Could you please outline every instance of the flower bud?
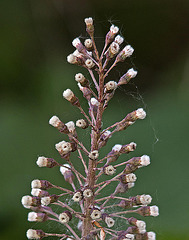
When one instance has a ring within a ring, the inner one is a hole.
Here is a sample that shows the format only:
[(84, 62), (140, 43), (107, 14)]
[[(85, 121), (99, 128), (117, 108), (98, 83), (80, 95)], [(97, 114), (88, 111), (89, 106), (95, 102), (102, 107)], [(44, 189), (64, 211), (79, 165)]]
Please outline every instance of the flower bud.
[(118, 54), (117, 59), (117, 61), (123, 61), (128, 57), (129, 57), (133, 54), (134, 50), (130, 45), (128, 45)]
[(79, 119), (78, 121), (77, 119), (76, 126), (81, 128), (83, 129), (86, 129), (89, 125), (88, 121), (84, 119)]
[(158, 216), (159, 214), (159, 208), (156, 206), (144, 206), (142, 207), (141, 207), (137, 209), (137, 213), (143, 216)]
[(100, 148), (104, 147), (107, 143), (108, 139), (111, 138), (111, 131), (106, 131), (100, 136), (99, 147)]
[(95, 63), (91, 60), (93, 59), (88, 59), (85, 61), (85, 65), (88, 69), (92, 69), (95, 65)]
[(108, 227), (109, 228), (113, 227), (115, 223), (114, 219), (112, 219), (112, 218), (107, 215), (109, 214), (103, 213), (102, 216), (103, 221), (104, 220)]
[(131, 182), (135, 182), (137, 178), (135, 174), (131, 173), (129, 174), (125, 174), (121, 175), (120, 179), (122, 183), (126, 183), (124, 184)]
[(52, 203), (56, 202), (58, 199), (60, 197), (54, 194), (46, 197), (42, 197), (41, 200), (41, 204), (47, 206)]
[(40, 180), (36, 179), (32, 181), (31, 184), (31, 188), (36, 188), (44, 190), (48, 189), (52, 187), (52, 185), (49, 181), (45, 180)]
[(119, 35), (118, 34), (115, 38), (114, 42), (118, 43), (120, 45), (123, 43), (124, 39), (124, 38)]
[(114, 38), (117, 33), (118, 33), (119, 29), (117, 26), (112, 25), (110, 28), (110, 31), (107, 33), (106, 38), (106, 43), (108, 44), (113, 41)]
[(86, 24), (86, 31), (87, 31), (89, 35), (93, 35), (94, 31), (93, 19), (90, 17), (89, 18), (85, 18), (85, 20), (84, 20)]
[(156, 234), (153, 232), (148, 232), (145, 234), (147, 238), (145, 239), (150, 240), (155, 240), (156, 238)]
[(93, 220), (97, 220), (97, 219), (101, 218), (102, 213), (101, 212), (99, 209), (94, 207), (95, 208), (91, 209), (91, 215), (90, 215)]
[(105, 175), (111, 175), (115, 174), (116, 170), (112, 165), (107, 165), (103, 167), (103, 171)]
[(64, 224), (69, 222), (72, 218), (72, 214), (68, 211), (67, 210), (65, 211), (59, 215), (59, 221)]
[(120, 155), (120, 151), (122, 147), (122, 145), (118, 144), (116, 144), (112, 149), (112, 151), (107, 154), (107, 158), (108, 156), (107, 160), (107, 164), (111, 163), (116, 161)]
[(43, 239), (41, 238), (45, 237), (45, 233), (41, 230), (28, 229), (26, 235), (28, 239)]
[(83, 94), (83, 97), (87, 99), (88, 103), (91, 99), (92, 94), (89, 88), (87, 87), (82, 87), (80, 83), (78, 83), (78, 86), (80, 90)]
[(118, 43), (114, 42), (112, 43), (111, 43), (110, 47), (108, 49), (105, 54), (107, 59), (111, 59), (118, 53), (120, 48)]
[(88, 51), (92, 51), (93, 49), (93, 44), (91, 39), (86, 39), (84, 43), (85, 46)]
[(132, 182), (125, 184), (121, 182), (117, 185), (117, 186), (115, 190), (115, 195), (119, 193), (124, 193), (128, 191), (128, 189), (132, 188), (133, 186), (134, 188), (134, 183)]
[(83, 196), (83, 192), (81, 190), (77, 190), (74, 194), (72, 198), (74, 201), (74, 202), (78, 202), (82, 200)]
[(28, 215), (28, 221), (33, 222), (42, 222), (47, 220), (48, 218), (47, 214), (43, 213), (29, 212)]
[(79, 83), (80, 83), (82, 87), (88, 87), (89, 86), (89, 82), (84, 76), (82, 73), (79, 73), (75, 75), (75, 80)]
[(55, 166), (58, 166), (58, 164), (54, 159), (50, 158), (42, 157), (38, 157), (37, 162), (36, 162), (39, 167), (46, 167), (51, 168)]
[(137, 120), (138, 119), (144, 119), (146, 116), (146, 112), (142, 109), (144, 108), (140, 108), (128, 114), (124, 119), (127, 123), (129, 121), (133, 122)]
[(147, 205), (151, 203), (152, 199), (153, 198), (149, 195), (142, 194), (144, 195), (137, 195), (136, 198), (136, 204), (139, 205)]
[(70, 133), (69, 132), (66, 125), (62, 122), (60, 120), (57, 116), (55, 116), (51, 117), (51, 119), (49, 120), (49, 124), (56, 128), (61, 132), (66, 134)]
[(137, 145), (136, 143), (132, 142), (130, 144), (124, 145), (122, 146), (119, 152), (122, 154), (131, 152), (135, 150)]
[(60, 142), (55, 145), (55, 147), (60, 154), (63, 155), (64, 155), (72, 151), (72, 148), (71, 143), (63, 141)]
[(70, 89), (68, 89), (63, 92), (63, 97), (73, 105), (76, 105), (78, 108), (80, 105), (79, 100)]
[(31, 195), (38, 197), (50, 196), (48, 195), (50, 194), (46, 191), (39, 189), (33, 188), (31, 192)]
[(92, 189), (88, 187), (85, 187), (83, 191), (83, 197), (88, 198), (90, 198), (94, 195)]
[(73, 183), (74, 177), (74, 176), (71, 170), (71, 166), (68, 164), (64, 164), (64, 165), (60, 167), (60, 171), (61, 173), (64, 177), (65, 181), (69, 182), (71, 185)]
[(21, 200), (22, 205), (26, 208), (30, 208), (32, 206), (36, 207), (41, 205), (41, 201), (39, 197), (37, 197), (26, 195), (27, 196), (23, 196)]
[(133, 78), (137, 75), (137, 71), (136, 71), (132, 68), (128, 70), (127, 73), (124, 74), (120, 79), (118, 83), (118, 85), (121, 85), (126, 84)]
[(99, 156), (99, 154), (97, 150), (93, 150), (95, 151), (91, 151), (89, 154), (89, 158), (92, 160), (97, 160), (97, 159)]
[(69, 54), (67, 57), (67, 62), (71, 64), (78, 64), (78, 61), (76, 56), (73, 55), (75, 54)]
[(143, 221), (135, 219), (137, 218), (132, 217), (130, 218), (128, 218), (128, 223), (135, 226), (139, 229), (139, 233), (145, 233), (146, 231), (146, 223)]
[(106, 83), (105, 88), (105, 92), (108, 93), (115, 91), (117, 87), (117, 83), (114, 81), (108, 81), (110, 82)]

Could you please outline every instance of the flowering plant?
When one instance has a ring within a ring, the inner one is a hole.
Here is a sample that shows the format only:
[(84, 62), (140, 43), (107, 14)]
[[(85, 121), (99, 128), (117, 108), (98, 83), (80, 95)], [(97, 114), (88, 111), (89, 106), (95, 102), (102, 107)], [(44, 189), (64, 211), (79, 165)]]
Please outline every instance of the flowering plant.
[[(102, 120), (103, 114), (115, 92), (118, 87), (129, 82), (133, 78), (138, 74), (132, 67), (120, 78), (118, 82), (112, 81), (106, 81), (109, 73), (119, 62), (123, 62), (133, 54), (134, 49), (129, 44), (122, 48), (120, 47), (124, 40), (118, 33), (119, 28), (112, 25), (105, 38), (105, 44), (101, 54), (98, 52), (94, 38), (94, 27), (92, 18), (85, 18), (86, 30), (90, 37), (84, 41), (84, 46), (79, 38), (74, 39), (72, 43), (76, 50), (66, 58), (69, 63), (78, 65), (84, 67), (90, 75), (96, 89), (93, 89), (88, 79), (81, 73), (75, 74), (75, 79), (81, 92), (89, 105), (89, 110), (88, 115), (84, 110), (75, 94), (69, 88), (63, 92), (63, 97), (73, 105), (79, 109), (83, 115), (83, 119), (77, 120), (76, 126), (82, 129), (91, 128), (91, 146), (89, 151), (80, 140), (74, 122), (63, 123), (57, 116), (53, 116), (49, 121), (50, 124), (68, 137), (69, 141), (62, 141), (54, 145), (60, 156), (66, 163), (60, 163), (52, 158), (42, 156), (38, 158), (37, 163), (38, 167), (48, 167), (46, 168), (60, 167), (60, 171), (64, 178), (71, 186), (72, 190), (67, 189), (61, 186), (55, 185), (46, 180), (33, 180), (31, 186), (32, 187), (31, 196), (27, 195), (22, 198), (22, 203), (24, 207), (31, 210), (28, 215), (28, 221), (35, 222), (54, 221), (64, 225), (63, 229), (64, 233), (46, 233), (41, 230), (28, 229), (27, 234), (27, 239), (40, 239), (51, 236), (55, 236), (62, 240), (66, 238), (69, 239), (98, 239), (102, 240), (107, 239), (130, 240), (134, 239), (143, 240), (155, 240), (155, 232), (146, 232), (146, 223), (138, 218), (127, 216), (132, 213), (144, 216), (159, 216), (158, 206), (148, 206), (152, 200), (151, 195), (139, 195), (132, 197), (125, 197), (126, 193), (134, 186), (137, 178), (134, 172), (139, 168), (146, 166), (150, 164), (150, 160), (149, 156), (145, 155), (138, 157), (134, 157), (126, 161), (116, 164), (116, 160), (123, 154), (128, 154), (136, 149), (136, 143), (132, 142), (124, 145), (116, 144), (106, 156), (100, 157), (100, 149), (105, 146), (114, 133), (125, 130), (139, 119), (144, 119), (147, 113), (141, 108), (127, 114), (125, 118), (102, 130)], [(77, 152), (84, 170), (85, 175), (77, 170), (77, 164), (71, 157), (73, 152)], [(108, 187), (114, 182), (118, 183), (111, 195), (102, 194), (103, 190)], [(125, 220), (125, 225), (123, 230), (116, 230), (115, 225), (115, 219)], [(60, 194), (51, 194), (46, 190), (53, 188), (60, 190)], [(53, 210), (53, 205), (57, 205), (61, 207), (61, 212), (57, 213)], [(80, 210), (76, 210), (70, 203), (70, 199), (78, 205)], [(77, 227), (70, 223), (74, 217), (77, 219)], [(102, 180), (101, 175), (110, 176), (107, 180)], [(119, 170), (122, 165), (123, 170)]]

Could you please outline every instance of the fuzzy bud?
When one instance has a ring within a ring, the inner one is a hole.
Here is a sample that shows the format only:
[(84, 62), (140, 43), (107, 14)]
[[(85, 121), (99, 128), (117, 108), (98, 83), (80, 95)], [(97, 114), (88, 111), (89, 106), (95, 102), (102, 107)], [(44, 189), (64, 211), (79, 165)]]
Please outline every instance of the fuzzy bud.
[(111, 131), (107, 131), (109, 130), (106, 131), (100, 136), (99, 147), (100, 148), (104, 147), (107, 143), (108, 139), (111, 138)]
[(82, 73), (79, 73), (75, 75), (75, 80), (79, 83), (80, 83), (82, 87), (88, 87), (89, 86), (89, 82), (84, 76)]
[(77, 119), (76, 126), (81, 128), (83, 129), (86, 129), (89, 125), (88, 121), (84, 119), (79, 119), (78, 121)]
[(144, 108), (140, 108), (128, 114), (124, 119), (127, 123), (129, 121), (133, 122), (137, 120), (138, 119), (144, 119), (146, 116), (146, 112), (142, 109)]
[(59, 215), (59, 221), (64, 224), (69, 222), (72, 218), (72, 214), (68, 211), (67, 210), (65, 211)]
[(105, 88), (105, 92), (108, 93), (115, 91), (117, 87), (117, 83), (114, 81), (108, 81), (110, 82), (106, 83)]
[(112, 43), (111, 43), (110, 47), (108, 49), (105, 54), (107, 59), (111, 59), (118, 53), (120, 48), (118, 43), (114, 42)]
[(68, 126), (67, 127), (69, 131), (69, 133), (76, 134), (75, 129), (75, 123), (72, 121), (70, 121), (64, 125)]
[(63, 97), (73, 105), (76, 105), (78, 108), (80, 105), (79, 100), (78, 99), (70, 89), (68, 89), (63, 92)]
[(156, 240), (156, 234), (153, 232), (148, 232), (145, 234), (147, 238), (145, 239), (150, 240)]
[(36, 197), (40, 197), (49, 196), (49, 193), (46, 191), (39, 189), (33, 188), (31, 192), (31, 196), (32, 195)]
[(159, 214), (159, 208), (156, 206), (144, 206), (142, 207), (141, 207), (137, 209), (137, 213), (143, 216), (158, 216)]
[(87, 187), (85, 187), (83, 191), (83, 197), (87, 198), (91, 198), (93, 196), (93, 192), (91, 188)]
[(103, 167), (103, 171), (105, 175), (111, 175), (115, 174), (116, 170), (112, 165), (108, 165)]
[(120, 182), (117, 186), (114, 193), (115, 193), (115, 195), (119, 193), (124, 193), (128, 191), (128, 189), (129, 189), (133, 187), (134, 187), (134, 183), (132, 182), (125, 184), (121, 182)]
[(93, 49), (93, 44), (91, 39), (86, 39), (84, 43), (85, 46), (88, 51), (92, 51)]
[(90, 17), (89, 18), (85, 18), (85, 21), (84, 19), (86, 26), (86, 31), (87, 31), (89, 35), (93, 35), (94, 31), (93, 19)]
[(118, 55), (116, 59), (118, 60), (116, 61), (123, 61), (128, 57), (129, 57), (133, 54), (134, 50), (130, 45), (127, 45)]
[(75, 38), (72, 42), (72, 44), (75, 48), (79, 48), (78, 47), (81, 43), (80, 39), (79, 38)]
[(121, 148), (119, 152), (122, 154), (131, 152), (135, 150), (137, 145), (136, 143), (132, 142), (126, 145), (123, 145)]
[(63, 141), (60, 142), (55, 145), (55, 147), (60, 154), (63, 155), (64, 155), (72, 151), (72, 147), (71, 143)]
[(118, 33), (119, 29), (117, 26), (112, 25), (110, 28), (110, 31), (107, 33), (106, 38), (106, 43), (108, 44), (113, 41), (114, 38), (117, 33)]
[(66, 134), (69, 133), (69, 132), (66, 125), (60, 121), (60, 119), (56, 116), (54, 116), (50, 118), (49, 123), (51, 125), (56, 128), (61, 132)]
[(75, 54), (69, 54), (67, 57), (67, 62), (71, 64), (78, 64), (78, 60), (76, 56), (73, 55)]
[(77, 190), (74, 194), (72, 198), (74, 202), (78, 202), (82, 200), (83, 196), (83, 192), (81, 190)]
[(135, 182), (137, 178), (135, 174), (131, 173), (129, 174), (125, 174), (120, 177), (121, 182), (127, 184), (125, 183), (130, 183), (131, 181), (131, 183)]
[(114, 219), (112, 219), (112, 218), (108, 216), (109, 215), (105, 213), (103, 214), (102, 215), (102, 219), (104, 220), (108, 227), (109, 228), (113, 227), (115, 223)]
[(55, 166), (58, 166), (58, 164), (55, 160), (51, 158), (47, 158), (42, 156), (43, 157), (38, 157), (37, 162), (36, 162), (39, 167), (46, 167), (51, 168)]
[(43, 239), (41, 238), (45, 237), (45, 233), (41, 230), (28, 229), (26, 235), (28, 239)]
[(48, 216), (44, 213), (29, 212), (28, 215), (28, 221), (33, 222), (42, 222), (47, 220)]
[(124, 38), (119, 35), (118, 34), (115, 38), (114, 42), (118, 43), (120, 45), (123, 43), (124, 39)]
[(128, 218), (128, 223), (135, 226), (139, 229), (139, 233), (145, 233), (146, 231), (146, 223), (143, 221), (135, 219), (137, 218), (132, 217), (130, 218)]
[(25, 196), (23, 196), (21, 200), (22, 205), (26, 208), (30, 208), (31, 206), (35, 207), (40, 206), (41, 202), (39, 197), (35, 197), (27, 195)]
[(58, 196), (54, 194), (46, 197), (42, 197), (41, 200), (41, 204), (45, 206), (47, 206), (52, 203), (56, 202), (58, 200), (59, 196)]
[(89, 154), (89, 158), (93, 160), (97, 160), (97, 159), (99, 156), (99, 154), (97, 150), (93, 150), (95, 151), (91, 151)]
[(137, 75), (137, 71), (136, 71), (132, 68), (128, 70), (127, 73), (122, 76), (119, 81), (118, 84), (119, 85), (127, 84), (129, 81)]
[(97, 219), (101, 218), (102, 213), (101, 212), (99, 209), (94, 207), (95, 208), (91, 209), (91, 214), (90, 215), (93, 220), (97, 220)]
[(87, 59), (85, 62), (85, 66), (89, 69), (92, 69), (95, 65), (95, 64), (91, 59)]
[(150, 163), (150, 157), (147, 155), (143, 155), (140, 159), (140, 165), (143, 166), (148, 166)]
[(71, 166), (68, 164), (64, 164), (64, 165), (60, 167), (60, 171), (61, 173), (64, 177), (65, 181), (69, 182), (71, 185), (73, 183), (74, 177), (74, 176), (71, 170)]
[(31, 188), (36, 188), (44, 190), (48, 189), (52, 187), (52, 185), (49, 181), (45, 180), (40, 180), (36, 179), (32, 181), (31, 184)]
[(116, 144), (112, 149), (112, 151), (107, 154), (107, 158), (108, 156), (107, 160), (107, 164), (111, 163), (116, 161), (120, 155), (120, 151), (122, 147), (122, 145), (118, 144)]

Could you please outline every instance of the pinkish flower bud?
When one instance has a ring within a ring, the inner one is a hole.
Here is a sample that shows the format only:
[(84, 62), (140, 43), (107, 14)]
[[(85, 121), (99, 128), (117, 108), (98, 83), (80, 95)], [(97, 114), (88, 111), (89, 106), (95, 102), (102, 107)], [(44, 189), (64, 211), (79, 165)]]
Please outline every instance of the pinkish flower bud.
[(28, 215), (28, 221), (33, 222), (43, 222), (47, 220), (48, 218), (47, 214), (45, 213), (39, 213), (33, 212), (29, 212)]
[(74, 177), (74, 176), (71, 170), (71, 166), (68, 164), (64, 164), (64, 165), (60, 167), (60, 171), (61, 173), (64, 177), (65, 181), (69, 182), (71, 185), (73, 183)]

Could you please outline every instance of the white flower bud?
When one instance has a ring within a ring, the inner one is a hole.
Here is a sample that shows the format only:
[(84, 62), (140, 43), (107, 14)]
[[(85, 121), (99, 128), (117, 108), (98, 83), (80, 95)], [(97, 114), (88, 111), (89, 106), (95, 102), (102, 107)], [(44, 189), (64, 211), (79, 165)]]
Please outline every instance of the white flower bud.
[(54, 127), (58, 127), (58, 126), (61, 122), (59, 118), (56, 116), (54, 116), (50, 118), (49, 123), (51, 125)]
[(114, 219), (113, 219), (110, 217), (105, 217), (105, 223), (107, 224), (108, 228), (109, 228), (113, 227), (115, 223)]
[(93, 20), (90, 16), (89, 18), (85, 18), (84, 20), (87, 26), (88, 25), (92, 25), (93, 24)]
[(97, 150), (95, 150), (89, 153), (89, 158), (93, 160), (96, 160), (98, 158), (99, 154)]
[(75, 192), (72, 198), (74, 202), (78, 202), (82, 200), (83, 196), (82, 192), (78, 190), (78, 191)]
[(84, 129), (88, 127), (88, 122), (87, 121), (83, 119), (80, 119), (76, 121), (76, 126), (81, 128)]
[(159, 214), (159, 208), (156, 206), (150, 206), (150, 215), (153, 216), (158, 216)]
[(95, 65), (95, 64), (91, 59), (87, 59), (85, 62), (86, 67), (90, 69), (94, 67)]
[(80, 52), (76, 49), (73, 53), (74, 56), (80, 58), (83, 56)]
[(79, 73), (75, 75), (75, 80), (79, 83), (83, 83), (85, 79), (84, 75), (81, 73)]
[(29, 212), (28, 215), (28, 221), (33, 222), (41, 222), (45, 220), (46, 220), (47, 217), (45, 213), (39, 213), (33, 212)]
[(41, 204), (45, 206), (48, 206), (51, 202), (51, 197), (49, 196), (50, 197), (46, 196), (48, 197), (42, 197), (41, 200)]
[(105, 88), (105, 92), (110, 92), (114, 91), (117, 87), (117, 83), (114, 81), (108, 81), (110, 82), (106, 83)]
[(139, 72), (136, 71), (132, 68), (128, 70), (126, 74), (127, 74), (129, 78), (134, 78), (137, 74)]
[(148, 240), (156, 240), (156, 234), (153, 232), (147, 232), (147, 234)]
[(114, 42), (118, 43), (120, 45), (123, 43), (124, 39), (124, 38), (119, 35), (118, 34), (115, 38)]
[(129, 173), (131, 174), (128, 174), (124, 177), (126, 177), (126, 181), (129, 183), (130, 182), (135, 182), (137, 178), (135, 174), (133, 173)]
[(21, 200), (22, 205), (24, 206), (28, 206), (28, 207), (32, 205), (33, 201), (31, 196), (27, 195), (28, 196), (23, 196)]
[(108, 165), (110, 166), (105, 166), (103, 169), (105, 175), (111, 175), (115, 174), (116, 170), (112, 165)]
[(71, 54), (67, 56), (67, 61), (71, 64), (76, 64), (77, 62), (77, 57), (73, 54)]
[(39, 167), (46, 167), (48, 164), (48, 159), (42, 156), (43, 157), (38, 157), (37, 162), (36, 162)]
[(48, 192), (40, 189), (33, 188), (31, 192), (31, 195), (38, 197), (42, 197), (47, 196), (50, 194)]
[(123, 239), (125, 240), (134, 240), (135, 239), (135, 235), (133, 234), (127, 234), (124, 236), (127, 237)]
[(119, 29), (117, 26), (112, 25), (110, 28), (110, 31), (113, 33), (111, 34), (115, 34), (114, 35), (118, 33)]
[(91, 218), (94, 220), (101, 218), (102, 213), (101, 212), (99, 209), (95, 208), (93, 210), (92, 208), (91, 214)]
[(70, 133), (73, 133), (75, 130), (75, 125), (73, 121), (70, 121), (64, 125), (68, 126), (67, 127)]
[(137, 226), (139, 230), (139, 234), (140, 233), (142, 234), (146, 232), (146, 223), (144, 221), (138, 220), (136, 222), (136, 226)]
[(46, 234), (41, 230), (39, 230), (29, 229), (26, 234), (27, 238), (30, 239), (40, 239)]
[(138, 119), (144, 119), (146, 116), (146, 112), (142, 109), (144, 108), (140, 108), (136, 110), (136, 115)]
[(132, 142), (128, 145), (128, 151), (130, 151), (130, 152), (135, 150), (137, 145), (136, 143)]
[(84, 43), (85, 47), (88, 49), (92, 48), (93, 46), (92, 40), (90, 39), (86, 39)]
[(34, 179), (31, 183), (31, 188), (39, 188), (40, 190), (41, 186), (42, 188), (41, 181), (37, 179), (35, 181)]
[(133, 54), (134, 50), (130, 45), (129, 45), (125, 46), (125, 47), (122, 51), (124, 55), (125, 59), (127, 57), (129, 57)]
[(139, 200), (142, 205), (147, 205), (151, 203), (152, 199), (153, 198), (149, 195), (146, 195), (144, 194), (140, 196)]
[(133, 188), (135, 184), (134, 182), (129, 182), (128, 184), (127, 182), (128, 189)]
[(93, 192), (90, 188), (86, 188), (85, 190), (84, 188), (83, 195), (85, 198), (89, 198), (93, 196)]
[(63, 154), (66, 154), (72, 151), (72, 148), (71, 143), (63, 141), (60, 142), (55, 145), (55, 147), (57, 150), (58, 151)]
[(150, 157), (146, 155), (143, 155), (140, 160), (141, 167), (142, 166), (148, 166), (150, 163)]
[(63, 93), (63, 97), (67, 100), (69, 101), (75, 96), (73, 92), (69, 89), (65, 90)]
[(68, 211), (66, 211), (62, 213), (59, 215), (59, 221), (62, 223), (67, 223), (71, 220), (72, 216), (70, 212)]
[(80, 43), (81, 45), (81, 42), (79, 38), (75, 38), (72, 42), (72, 44), (76, 49)]
[(119, 152), (121, 150), (122, 146), (121, 144), (116, 144), (112, 149), (112, 151), (117, 152)]
[(71, 166), (68, 164), (64, 164), (64, 165), (60, 167), (60, 171), (63, 176), (67, 171), (71, 171)]
[(95, 98), (91, 98), (90, 103), (92, 104), (90, 105), (96, 106), (100, 105), (99, 104), (98, 100)]
[(120, 48), (118, 43), (114, 42), (110, 45), (109, 52), (110, 50), (110, 58), (112, 58), (118, 53)]

